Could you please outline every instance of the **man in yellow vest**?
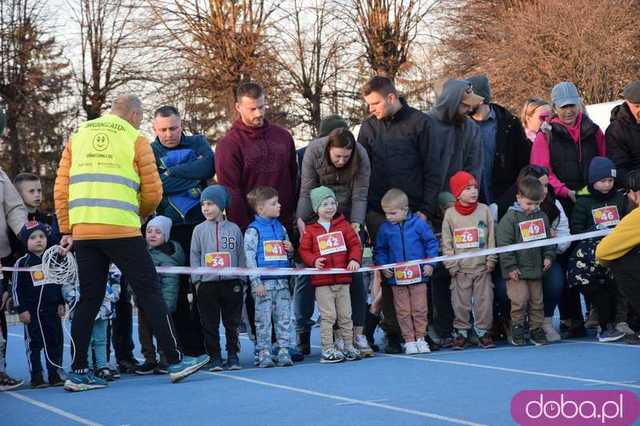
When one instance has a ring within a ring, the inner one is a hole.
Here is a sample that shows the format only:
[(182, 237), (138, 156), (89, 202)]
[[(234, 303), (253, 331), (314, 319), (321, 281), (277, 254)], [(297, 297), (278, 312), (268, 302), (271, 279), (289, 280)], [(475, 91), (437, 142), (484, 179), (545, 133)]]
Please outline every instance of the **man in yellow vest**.
[(179, 351), (172, 321), (160, 292), (156, 270), (147, 250), (145, 241), (140, 232), (141, 222), (154, 212), (162, 196), (162, 188), (154, 157), (148, 141), (140, 134), (139, 129), (143, 114), (141, 101), (135, 95), (125, 95), (116, 99), (109, 114), (82, 124), (65, 146), (59, 166), (54, 189), (55, 205), (62, 236), (60, 244), (64, 253), (75, 245), (80, 285), (80, 298), (75, 310), (72, 326), (72, 335), (76, 351), (72, 368), (65, 383), (65, 390), (80, 391), (106, 387), (106, 381), (93, 375), (87, 364), (87, 353), (94, 320), (104, 297), (110, 263), (114, 263), (127, 278), (157, 337), (159, 346), (170, 364), (169, 371), (171, 380), (175, 382), (194, 373), (208, 362), (209, 356), (191, 357), (183, 356)]

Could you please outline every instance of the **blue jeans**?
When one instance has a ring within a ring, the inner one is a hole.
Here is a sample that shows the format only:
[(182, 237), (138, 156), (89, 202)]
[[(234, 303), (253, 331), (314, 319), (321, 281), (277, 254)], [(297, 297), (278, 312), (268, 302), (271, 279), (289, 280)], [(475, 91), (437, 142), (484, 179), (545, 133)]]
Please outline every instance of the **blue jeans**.
[(88, 366), (91, 368), (93, 364), (93, 354), (95, 354), (95, 368), (98, 369), (106, 367), (107, 363), (106, 359), (107, 357), (107, 351), (106, 340), (108, 320), (96, 319), (92, 331), (87, 358)]
[(565, 283), (565, 279), (564, 272), (561, 266), (558, 262), (553, 262), (550, 269), (544, 274), (543, 281), (543, 292), (544, 314), (545, 317), (553, 317), (556, 308), (560, 301)]

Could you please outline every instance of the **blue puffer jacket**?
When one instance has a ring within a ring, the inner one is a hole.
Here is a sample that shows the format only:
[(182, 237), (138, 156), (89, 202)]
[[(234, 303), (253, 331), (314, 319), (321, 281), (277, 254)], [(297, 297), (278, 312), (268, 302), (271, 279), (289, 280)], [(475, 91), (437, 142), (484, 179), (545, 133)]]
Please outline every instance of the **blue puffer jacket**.
[[(256, 249), (255, 259), (258, 267), (277, 268), (290, 268), (289, 259), (277, 260), (266, 260), (264, 254), (264, 242), (273, 240), (280, 241), (287, 241), (288, 239), (285, 229), (278, 219), (267, 219), (260, 216), (256, 215), (254, 221), (247, 227), (257, 230), (259, 239)], [(267, 280), (273, 280), (287, 277), (273, 276), (265, 276), (260, 279)]]
[[(402, 223), (396, 224), (386, 221), (380, 227), (377, 235), (374, 250), (374, 261), (376, 265), (382, 265), (390, 263), (402, 262), (420, 259), (436, 257), (438, 254), (438, 242), (430, 226), (416, 215), (410, 213)], [(395, 276), (386, 281), (388, 284), (395, 285)], [(422, 281), (426, 282), (429, 278), (425, 277)], [(435, 263), (430, 265), (435, 268)]]

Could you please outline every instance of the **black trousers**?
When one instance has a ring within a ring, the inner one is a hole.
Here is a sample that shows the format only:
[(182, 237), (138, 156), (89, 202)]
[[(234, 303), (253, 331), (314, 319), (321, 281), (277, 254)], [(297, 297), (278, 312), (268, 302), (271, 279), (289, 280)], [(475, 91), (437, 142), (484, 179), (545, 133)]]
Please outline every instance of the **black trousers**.
[(225, 329), (227, 354), (237, 354), (240, 349), (238, 331), (238, 326), (241, 320), (243, 300), (243, 287), (241, 281), (236, 279), (201, 283), (198, 289), (198, 304), (207, 353), (213, 358), (220, 358), (221, 349), (220, 344), (219, 328), (221, 318)]
[(94, 321), (105, 294), (109, 266), (112, 261), (127, 279), (135, 293), (140, 306), (144, 310), (161, 349), (170, 364), (178, 362), (181, 357), (178, 347), (176, 335), (172, 320), (161, 294), (155, 267), (147, 250), (145, 240), (140, 236), (137, 237), (100, 240), (80, 240), (75, 243), (80, 285), (80, 296), (72, 325), (72, 335), (76, 348), (75, 360), (73, 364), (73, 370), (87, 369), (87, 352)]
[(640, 247), (636, 247), (624, 256), (610, 263), (610, 268), (616, 281), (619, 291), (622, 295), (636, 312), (640, 312)]
[(451, 289), (450, 291), (451, 278), (448, 271), (440, 261), (436, 266), (429, 286), (431, 295), (427, 300), (432, 302), (429, 311), (434, 328), (439, 337), (451, 337), (453, 330), (453, 325), (454, 315), (451, 300)]
[(31, 322), (25, 325), (24, 335), (30, 371), (32, 376), (36, 374), (41, 374), (43, 370), (41, 360), (41, 352), (46, 349), (45, 357), (48, 374), (51, 375), (59, 368), (54, 365), (62, 366), (63, 344), (61, 322), (54, 308), (53, 312), (46, 312), (42, 309), (38, 316), (38, 312), (30, 311), (31, 317)]
[(608, 324), (614, 322), (616, 311), (618, 289), (614, 280), (597, 280), (589, 284), (590, 291), (592, 302), (598, 311), (599, 324), (602, 329), (605, 330)]
[[(115, 317), (108, 328), (108, 335), (111, 335), (111, 339), (114, 349), (117, 362), (133, 360), (134, 358), (133, 352), (134, 348), (134, 344), (132, 336), (132, 311), (131, 296), (126, 278), (122, 275), (121, 282), (121, 291), (119, 299), (115, 305)], [(108, 354), (111, 352), (108, 350)]]

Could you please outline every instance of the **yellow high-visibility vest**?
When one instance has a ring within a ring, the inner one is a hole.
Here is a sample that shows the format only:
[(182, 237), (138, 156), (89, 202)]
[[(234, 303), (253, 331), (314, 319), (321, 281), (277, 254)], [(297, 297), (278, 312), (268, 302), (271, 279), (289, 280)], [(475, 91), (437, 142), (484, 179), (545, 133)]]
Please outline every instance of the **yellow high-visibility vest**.
[(112, 114), (107, 115), (84, 123), (71, 139), (71, 147), (72, 161), (70, 169), (69, 192), (69, 217), (70, 225), (81, 224), (103, 224), (133, 227), (140, 227), (139, 208), (139, 198), (140, 178), (134, 167), (135, 144), (140, 132), (124, 119)]

